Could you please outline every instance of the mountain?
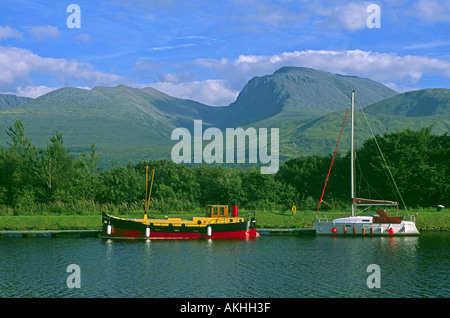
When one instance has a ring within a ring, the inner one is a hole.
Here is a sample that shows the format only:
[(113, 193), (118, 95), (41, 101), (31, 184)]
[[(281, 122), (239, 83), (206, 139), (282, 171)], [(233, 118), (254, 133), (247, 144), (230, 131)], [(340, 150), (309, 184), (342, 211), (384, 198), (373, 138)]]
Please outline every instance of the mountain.
[(0, 110), (5, 110), (7, 109), (16, 107), (29, 101), (33, 99), (31, 98), (24, 97), (20, 97), (10, 94), (0, 94)]
[(398, 93), (375, 81), (354, 76), (346, 76), (333, 74), (323, 71), (300, 67), (283, 67), (271, 75), (251, 79), (239, 94), (237, 100), (228, 107), (229, 121), (238, 125), (243, 125), (263, 120), (278, 115), (282, 117), (293, 115), (297, 117), (307, 118), (321, 116), (329, 112), (346, 109), (352, 89), (358, 91), (359, 99), (365, 106), (393, 96)]
[[(5, 128), (12, 125), (16, 119), (21, 119), (25, 128), (25, 132), (36, 145), (45, 145), (49, 137), (54, 136), (56, 131), (60, 131), (64, 138), (64, 143), (74, 153), (84, 152), (88, 151), (90, 144), (94, 143), (99, 154), (106, 163), (117, 160), (121, 163), (151, 158), (162, 159), (170, 155), (171, 134), (172, 130), (181, 125), (192, 125), (192, 118), (199, 117), (198, 109), (211, 107), (192, 101), (184, 100), (169, 96), (151, 88), (137, 89), (122, 85), (115, 87), (96, 87), (90, 90), (69, 87), (56, 90), (14, 108), (0, 112), (0, 126)], [(6, 133), (0, 136), (1, 145), (5, 144)]]
[(423, 89), (404, 93), (381, 101), (373, 104), (365, 108), (365, 112), (371, 114), (399, 115), (409, 117), (417, 117), (439, 115), (449, 115), (450, 111), (450, 98), (449, 89)]
[[(374, 134), (392, 133), (407, 128), (418, 130), (425, 126), (433, 126), (433, 133), (442, 134), (450, 130), (450, 89), (425, 89), (402, 93), (364, 107), (358, 100), (358, 94), (356, 94), (355, 117), (355, 147), (361, 146), (364, 140), (372, 137), (370, 127)], [(293, 155), (307, 155), (313, 153), (330, 153), (334, 150), (345, 115), (345, 111), (336, 111), (314, 119), (299, 127), (289, 135), (290, 142), (294, 143), (298, 151)], [(339, 152), (344, 153), (350, 148), (350, 125), (348, 120), (345, 125), (342, 138), (339, 147)]]
[[(377, 82), (353, 76), (343, 76), (306, 68), (285, 67), (270, 75), (254, 78), (248, 82), (235, 101), (228, 106), (213, 107), (190, 100), (175, 98), (152, 88), (139, 89), (121, 85), (114, 87), (96, 87), (91, 90), (67, 87), (56, 90), (34, 99), (6, 95), (4, 105), (10, 105), (0, 110), (0, 146), (5, 146), (9, 139), (4, 131), (18, 119), (24, 124), (26, 136), (39, 146), (44, 146), (58, 130), (62, 133), (65, 145), (74, 155), (89, 151), (90, 144), (94, 143), (102, 165), (107, 165), (114, 161), (123, 164), (152, 159), (171, 159), (171, 149), (179, 140), (170, 140), (174, 128), (186, 128), (192, 133), (194, 120), (203, 120), (203, 131), (209, 127), (217, 127), (225, 134), (225, 128), (247, 127), (262, 128), (279, 128), (280, 163), (294, 156), (332, 153), (335, 146), (352, 90), (356, 91), (357, 108), (367, 106), (363, 109), (375, 133), (395, 131), (404, 128), (419, 129), (426, 125), (433, 125), (433, 133), (440, 134), (450, 129), (449, 111), (450, 89), (430, 89), (399, 94)], [(364, 118), (359, 111), (356, 116), (357, 146), (370, 135), (368, 130), (363, 130)], [(345, 152), (349, 143), (344, 134), (340, 147), (340, 152)]]

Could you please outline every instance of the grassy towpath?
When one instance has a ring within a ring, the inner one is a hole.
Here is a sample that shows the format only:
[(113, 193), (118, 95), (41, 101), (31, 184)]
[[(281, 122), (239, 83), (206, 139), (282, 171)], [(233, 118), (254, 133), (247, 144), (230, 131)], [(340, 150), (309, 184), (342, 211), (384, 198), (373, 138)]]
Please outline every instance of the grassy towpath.
[[(97, 213), (94, 215), (35, 215), (26, 216), (22, 215), (16, 216), (6, 215), (0, 216), (0, 231), (51, 230), (99, 230), (101, 227), (101, 214)], [(256, 213), (257, 224), (258, 228), (314, 228), (315, 212), (311, 211), (297, 211), (294, 216), (291, 212), (280, 212), (265, 211)], [(430, 209), (426, 210), (420, 210), (416, 223), (419, 230), (450, 230), (450, 209), (446, 209), (439, 211)], [(160, 212), (158, 213), (150, 213), (149, 218), (180, 217), (183, 219), (190, 219), (194, 216), (203, 215), (200, 213)], [(346, 216), (347, 215), (340, 212), (327, 211), (318, 213), (322, 220)], [(143, 218), (143, 212), (140, 214), (122, 214), (118, 216), (124, 217)], [(239, 216), (253, 216), (253, 211), (244, 211), (239, 211)], [(417, 212), (410, 210), (409, 215), (415, 214)], [(401, 214), (408, 220), (407, 214)]]

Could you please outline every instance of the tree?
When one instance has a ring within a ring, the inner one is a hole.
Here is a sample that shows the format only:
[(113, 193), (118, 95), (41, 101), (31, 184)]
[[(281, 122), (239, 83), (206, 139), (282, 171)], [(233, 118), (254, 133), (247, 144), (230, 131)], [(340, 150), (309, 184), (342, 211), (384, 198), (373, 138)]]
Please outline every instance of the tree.
[(364, 175), (364, 182), (369, 185), (361, 188), (362, 195), (389, 199), (394, 195), (396, 200), (401, 203), (414, 206), (433, 206), (438, 204), (449, 197), (449, 183), (450, 179), (448, 165), (450, 138), (448, 132), (440, 136), (432, 135), (432, 127), (425, 127), (418, 131), (408, 129), (381, 136), (376, 136), (378, 144), (382, 151), (384, 158), (378, 152), (378, 147), (373, 139), (367, 140), (357, 152), (357, 156), (361, 170)]
[(62, 201), (67, 202), (73, 199), (71, 178), (73, 173), (74, 158), (67, 153), (63, 145), (63, 138), (61, 132), (56, 132), (56, 136), (50, 138), (51, 143), (47, 143), (46, 148), (39, 148), (39, 161), (35, 169), (35, 175), (39, 188), (41, 197), (44, 202), (53, 201)]
[(78, 159), (75, 163), (75, 169), (74, 173), (73, 180), (74, 191), (78, 200), (89, 200), (93, 201), (95, 200), (100, 189), (100, 183), (99, 174), (102, 170), (98, 166), (99, 159), (96, 155), (95, 149), (95, 145), (91, 143), (91, 149), (89, 158), (86, 153), (82, 153)]
[(33, 186), (33, 178), (32, 169), (35, 167), (37, 159), (37, 149), (31, 144), (31, 140), (25, 137), (24, 127), (21, 121), (17, 120), (13, 127), (9, 127), (6, 131), (7, 135), (11, 138), (11, 142), (7, 142), (8, 148), (2, 147), (0, 153), (0, 203), (7, 204), (11, 206), (22, 206), (33, 202), (35, 197)]

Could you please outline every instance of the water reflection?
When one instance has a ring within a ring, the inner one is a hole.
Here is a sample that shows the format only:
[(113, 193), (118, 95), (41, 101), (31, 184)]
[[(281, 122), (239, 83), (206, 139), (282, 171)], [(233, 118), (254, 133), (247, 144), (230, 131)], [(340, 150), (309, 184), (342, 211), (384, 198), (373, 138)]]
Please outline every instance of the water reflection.
[[(267, 297), (450, 297), (448, 274), (449, 262), (448, 257), (450, 232), (444, 233), (427, 233), (417, 237), (331, 237), (263, 236), (254, 240), (178, 240), (170, 241), (152, 240), (130, 241), (99, 240), (94, 238), (74, 239), (0, 239), (0, 297)], [(77, 264), (81, 267), (82, 285), (79, 290), (68, 289), (66, 285), (67, 274), (66, 269), (68, 264)], [(366, 283), (368, 275), (367, 268), (370, 264), (379, 265), (381, 272), (381, 288), (368, 288)]]

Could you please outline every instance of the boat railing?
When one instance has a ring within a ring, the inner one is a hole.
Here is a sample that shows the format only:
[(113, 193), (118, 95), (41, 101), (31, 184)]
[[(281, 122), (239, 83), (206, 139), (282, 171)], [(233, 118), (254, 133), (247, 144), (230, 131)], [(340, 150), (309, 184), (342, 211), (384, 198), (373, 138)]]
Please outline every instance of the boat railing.
[[(317, 221), (320, 222), (321, 222), (321, 221), (318, 215), (316, 215)], [(324, 217), (326, 221), (324, 222), (328, 222), (328, 219), (326, 215), (324, 215)]]
[[(221, 216), (214, 218), (207, 223), (209, 224), (213, 224), (228, 223), (228, 217), (219, 217)], [(253, 211), (253, 213), (251, 212), (247, 212), (245, 217), (241, 216), (237, 217), (244, 220), (256, 220), (256, 211)]]

